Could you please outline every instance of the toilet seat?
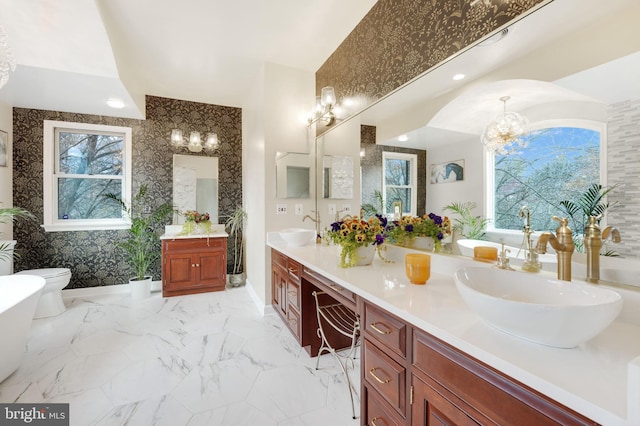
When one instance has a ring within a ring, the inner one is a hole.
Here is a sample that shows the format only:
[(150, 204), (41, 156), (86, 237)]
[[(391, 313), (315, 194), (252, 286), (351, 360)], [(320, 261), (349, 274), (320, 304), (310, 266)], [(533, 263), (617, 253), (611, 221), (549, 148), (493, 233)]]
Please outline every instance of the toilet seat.
[(55, 316), (67, 311), (62, 298), (62, 289), (68, 285), (71, 278), (71, 271), (67, 268), (42, 268), (40, 269), (24, 270), (16, 273), (15, 275), (32, 275), (41, 277), (45, 279), (45, 285), (40, 296), (33, 319)]

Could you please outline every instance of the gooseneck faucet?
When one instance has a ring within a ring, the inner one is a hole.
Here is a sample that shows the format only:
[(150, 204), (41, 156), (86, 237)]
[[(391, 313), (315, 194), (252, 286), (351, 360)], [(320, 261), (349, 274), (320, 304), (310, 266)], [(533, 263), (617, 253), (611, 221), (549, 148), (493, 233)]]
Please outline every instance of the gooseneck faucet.
[(307, 219), (309, 219), (313, 222), (315, 223), (316, 229), (316, 242), (317, 244), (321, 243), (320, 222), (320, 217), (319, 212), (315, 210), (311, 210), (312, 213), (315, 213), (314, 217), (308, 214), (304, 216), (302, 220), (303, 222)]
[(552, 219), (558, 221), (559, 225), (555, 235), (550, 232), (545, 232), (540, 235), (536, 245), (536, 251), (541, 254), (546, 253), (547, 243), (551, 244), (557, 255), (557, 275), (558, 279), (566, 281), (571, 281), (571, 257), (575, 248), (572, 238), (572, 232), (568, 225), (568, 218), (560, 218), (552, 215)]
[(597, 216), (589, 216), (588, 223), (585, 229), (584, 245), (586, 250), (587, 266), (587, 274), (586, 281), (593, 283), (598, 283), (600, 276), (600, 252), (604, 241), (610, 236), (613, 242), (621, 242), (619, 230), (610, 226), (606, 227), (601, 233), (598, 223), (602, 215)]

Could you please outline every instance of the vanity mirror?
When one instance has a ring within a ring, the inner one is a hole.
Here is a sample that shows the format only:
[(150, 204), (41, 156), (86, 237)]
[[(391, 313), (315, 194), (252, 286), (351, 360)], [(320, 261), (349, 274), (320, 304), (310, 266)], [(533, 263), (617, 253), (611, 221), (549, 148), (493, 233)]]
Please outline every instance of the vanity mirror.
[[(174, 207), (180, 212), (195, 210), (201, 213), (208, 212), (212, 223), (218, 224), (218, 157), (213, 157), (173, 154), (173, 199)], [(180, 224), (184, 223), (183, 215), (175, 215), (173, 224)]]
[(294, 198), (303, 199), (310, 198), (310, 170), (311, 162), (310, 155), (305, 153), (285, 152), (278, 152), (276, 155), (276, 190), (277, 198)]
[[(640, 82), (635, 76), (640, 75), (640, 36), (637, 25), (640, 15), (640, 4), (633, 0), (616, 0), (611, 2), (564, 0), (551, 2), (502, 31), (435, 68), (374, 105), (336, 125), (328, 133), (334, 132), (347, 122), (376, 127), (376, 143), (384, 145), (427, 150), (428, 173), (432, 164), (461, 159), (465, 159), (465, 181), (427, 186), (426, 211), (439, 211), (451, 201), (474, 201), (480, 207), (477, 213), (482, 214), (486, 201), (484, 197), (483, 151), (480, 138), (483, 127), (501, 111), (500, 97), (510, 94), (509, 108), (538, 121), (564, 117), (575, 107), (581, 112), (570, 114), (571, 118), (606, 122), (612, 105), (625, 105), (629, 110), (640, 109)], [(640, 227), (640, 201), (620, 190), (619, 200), (624, 207), (617, 216), (611, 211), (607, 222), (621, 229), (628, 251), (615, 250), (627, 257), (634, 257), (638, 250), (632, 246), (640, 237), (634, 230)], [(608, 169), (603, 173), (605, 183), (623, 182), (626, 187), (638, 178), (632, 167), (617, 167), (624, 154), (612, 158), (613, 140), (623, 140), (623, 136), (611, 134), (612, 123), (608, 123), (609, 158), (601, 161)], [(461, 72), (467, 73), (465, 80), (452, 80), (453, 76)], [(400, 142), (397, 136), (408, 134), (408, 141)], [(635, 131), (633, 140), (637, 143), (639, 134)], [(628, 128), (638, 129), (637, 121)], [(574, 10), (581, 10), (579, 17)]]

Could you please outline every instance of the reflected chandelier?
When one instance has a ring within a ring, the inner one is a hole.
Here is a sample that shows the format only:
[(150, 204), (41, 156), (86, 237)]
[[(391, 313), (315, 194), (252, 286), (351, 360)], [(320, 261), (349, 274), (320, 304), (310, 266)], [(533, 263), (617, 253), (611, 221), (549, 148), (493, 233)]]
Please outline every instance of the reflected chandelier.
[(506, 112), (506, 102), (511, 98), (508, 96), (504, 96), (499, 99), (503, 102), (503, 113), (487, 124), (481, 136), (481, 141), (487, 151), (492, 152), (498, 155), (507, 155), (515, 151), (517, 148), (526, 146), (528, 143), (520, 138), (525, 133), (525, 129), (529, 121), (516, 112)]
[(7, 37), (2, 27), (0, 27), (0, 88), (2, 88), (7, 82), (9, 78), (9, 73), (15, 71), (16, 65), (15, 58), (11, 49), (7, 42)]

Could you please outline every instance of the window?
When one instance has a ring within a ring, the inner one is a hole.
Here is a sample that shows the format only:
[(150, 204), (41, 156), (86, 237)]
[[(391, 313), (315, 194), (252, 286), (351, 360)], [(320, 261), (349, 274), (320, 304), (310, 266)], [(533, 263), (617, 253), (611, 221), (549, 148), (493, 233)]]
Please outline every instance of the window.
[(385, 151), (383, 154), (383, 196), (384, 214), (388, 216), (393, 216), (393, 203), (399, 201), (402, 203), (402, 211), (403, 215), (416, 215), (416, 210), (417, 196), (416, 192), (417, 178), (417, 156), (414, 154), (405, 154)]
[(537, 231), (554, 230), (558, 224), (550, 218), (554, 215), (565, 216), (559, 208), (560, 202), (566, 200), (577, 200), (584, 191), (592, 184), (604, 183), (603, 178), (601, 156), (604, 151), (604, 126), (596, 127), (592, 123), (572, 122), (570, 123), (541, 123), (533, 130), (524, 136), (527, 146), (510, 155), (488, 155), (488, 214), (492, 219), (492, 227), (498, 230), (522, 230), (524, 220), (518, 216), (520, 208), (525, 205), (531, 210), (531, 227)]
[(105, 193), (115, 193), (128, 203), (131, 192), (131, 128), (122, 127), (44, 120), (44, 169), (44, 226), (46, 231), (62, 231), (124, 229), (129, 227), (129, 221), (117, 204), (102, 197)]

